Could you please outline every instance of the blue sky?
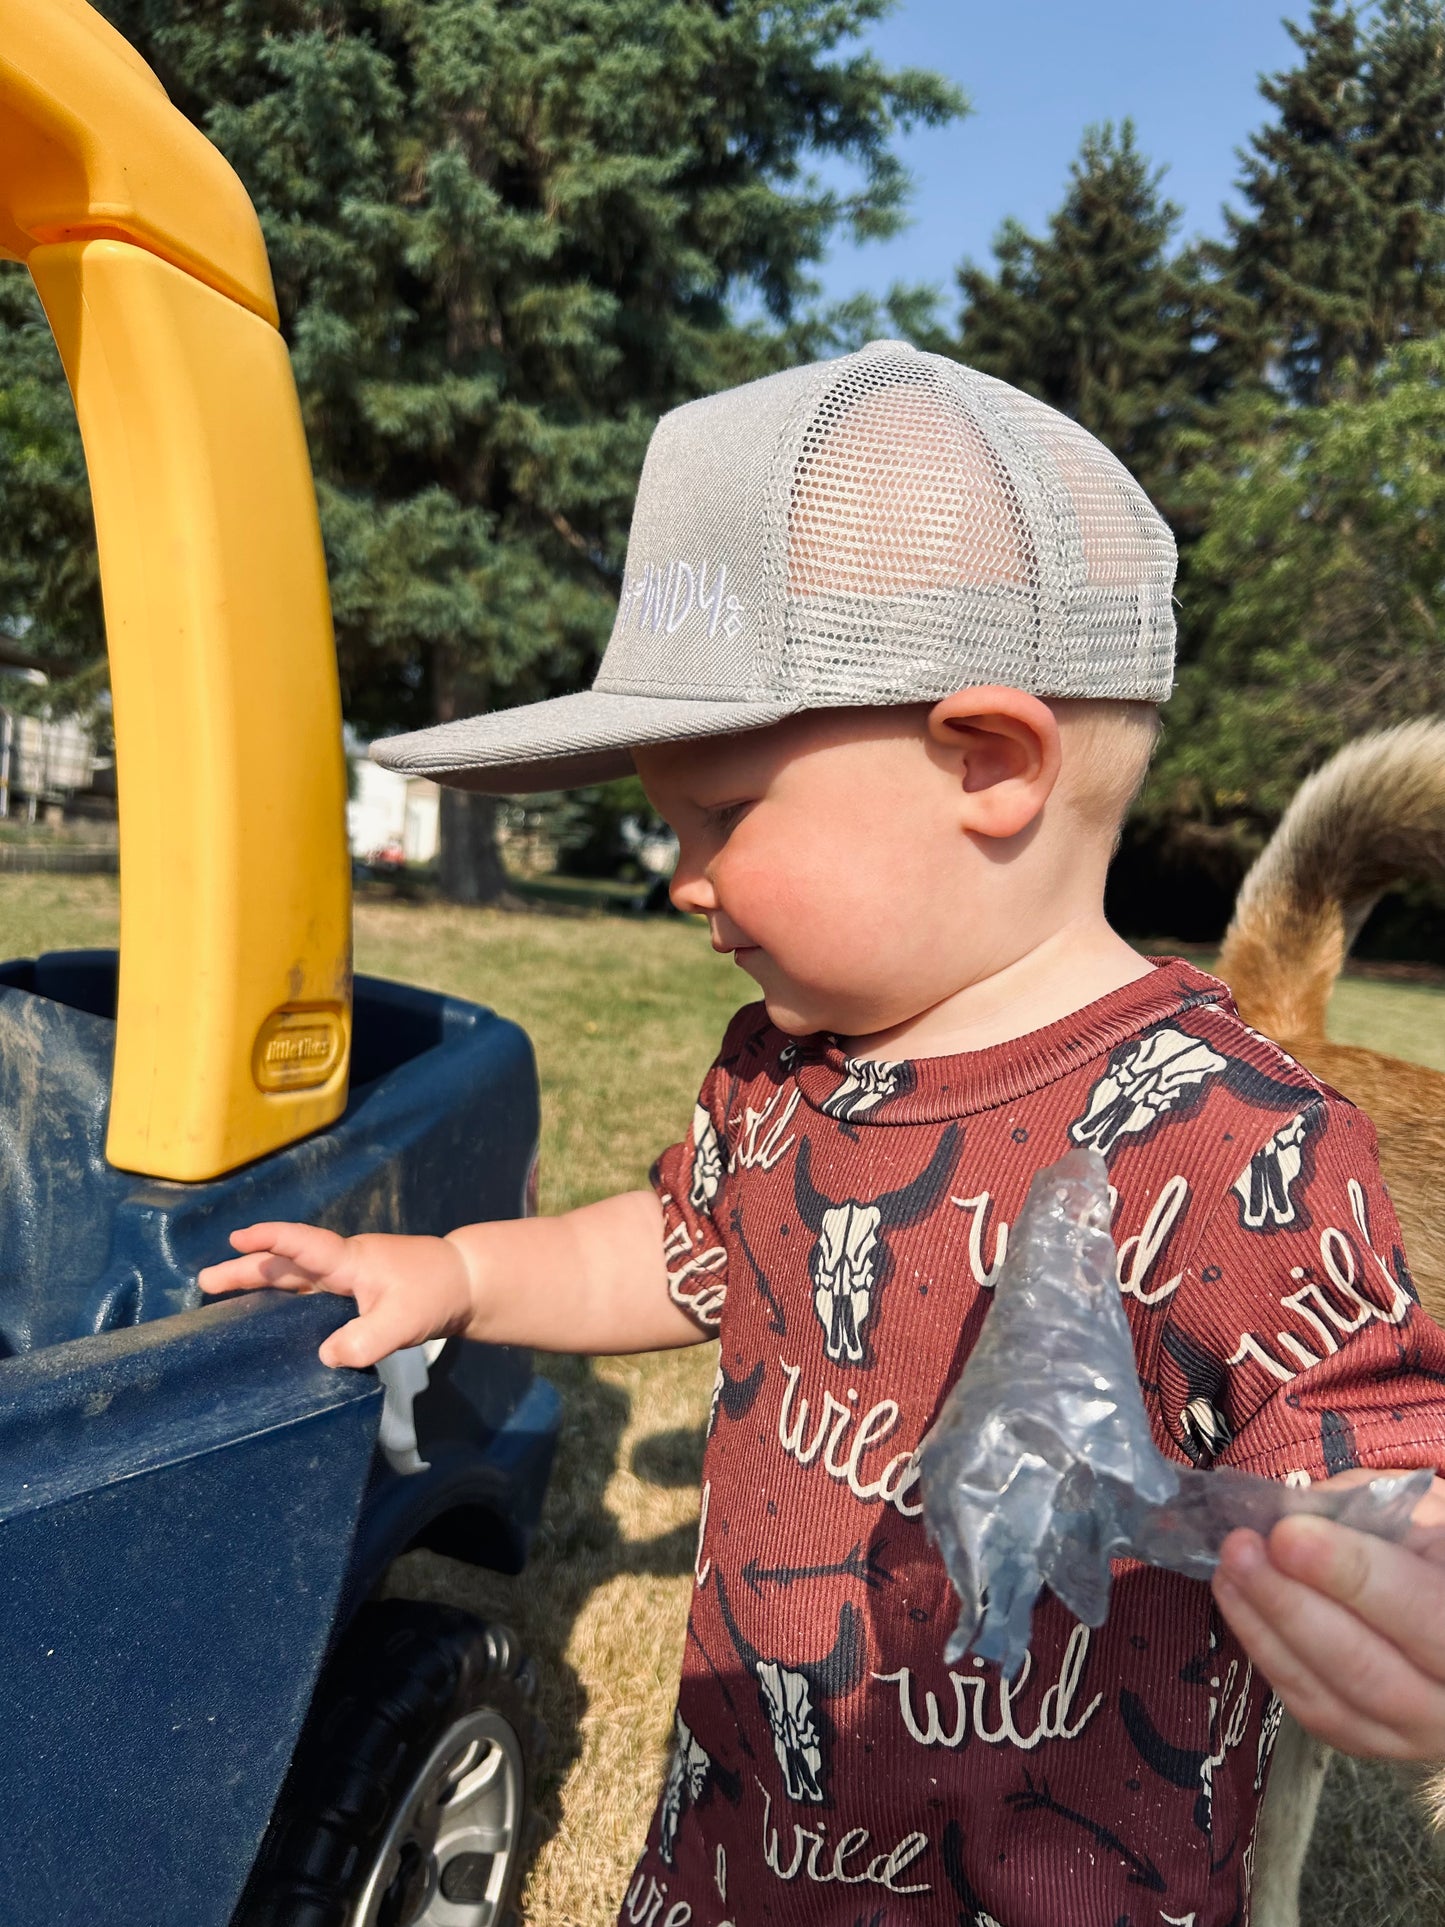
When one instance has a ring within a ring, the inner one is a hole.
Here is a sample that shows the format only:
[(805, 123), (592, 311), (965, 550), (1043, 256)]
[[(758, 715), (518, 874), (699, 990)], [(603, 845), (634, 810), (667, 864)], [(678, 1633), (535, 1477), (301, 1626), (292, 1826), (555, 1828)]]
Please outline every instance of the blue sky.
[[(880, 295), (896, 280), (943, 284), (952, 311), (952, 267), (966, 254), (983, 261), (1000, 222), (1013, 213), (1037, 232), (1062, 196), (1068, 167), (1087, 123), (1133, 117), (1142, 150), (1157, 164), (1168, 163), (1164, 192), (1184, 209), (1184, 233), (1215, 233), (1237, 169), (1235, 151), (1265, 116), (1256, 76), (1293, 63), (1277, 0), (903, 0), (868, 38), (886, 64), (930, 66), (962, 84), (973, 105), (968, 118), (949, 129), (916, 131), (898, 144), (914, 178), (913, 225), (892, 242), (836, 246), (819, 273), (827, 297), (841, 297), (864, 288)], [(1289, 15), (1307, 17), (1307, 0), (1297, 0)]]

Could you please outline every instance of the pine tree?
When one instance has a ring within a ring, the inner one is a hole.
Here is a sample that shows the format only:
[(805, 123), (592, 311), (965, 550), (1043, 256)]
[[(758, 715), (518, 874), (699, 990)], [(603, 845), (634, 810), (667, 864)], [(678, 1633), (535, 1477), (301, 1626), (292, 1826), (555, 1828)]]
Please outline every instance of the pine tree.
[(1445, 367), (1445, 335), (1393, 349), (1346, 400), (1280, 410), (1264, 397), (1255, 401), (1264, 423), (1250, 438), (1247, 462), (1226, 446), (1217, 465), (1201, 467), (1195, 481), (1209, 495), (1209, 527), (1191, 556), (1191, 581), (1210, 610), (1201, 659), (1184, 664), (1145, 804), (1154, 815), (1261, 826), (1279, 814), (1302, 777), (1355, 734), (1445, 710), (1445, 470), (1439, 458)]
[(1211, 271), (1204, 316), (1215, 337), (1207, 360), (1220, 403), (1200, 426), (1188, 481), (1189, 519), (1202, 538), (1182, 551), (1180, 680), (1168, 741), (1145, 802), (1164, 814), (1269, 817), (1301, 774), (1355, 730), (1420, 713), (1442, 697), (1432, 670), (1441, 600), (1427, 473), (1432, 436), (1438, 439), (1440, 365), (1429, 345), (1445, 325), (1445, 12), (1440, 0), (1386, 0), (1362, 22), (1352, 7), (1320, 0), (1306, 29), (1291, 28), (1301, 59), (1261, 87), (1276, 116), (1252, 138), (1241, 183), (1248, 211), (1231, 216), (1227, 242), (1203, 251)]
[(1320, 370), (1335, 367), (1345, 350), (1359, 272), (1361, 227), (1367, 217), (1357, 162), (1363, 111), (1361, 82), (1364, 54), (1355, 7), (1315, 0), (1308, 28), (1285, 23), (1302, 56), (1296, 67), (1260, 81), (1260, 92), (1277, 116), (1250, 138), (1238, 186), (1248, 212), (1226, 209), (1227, 240), (1206, 253), (1219, 275), (1215, 352), (1234, 375), (1246, 377), (1276, 368), (1289, 394), (1309, 399), (1317, 393)]
[(1278, 116), (1251, 138), (1239, 184), (1247, 211), (1228, 213), (1228, 240), (1208, 252), (1215, 274), (1217, 356), (1235, 379), (1263, 376), (1291, 399), (1317, 404), (1358, 380), (1398, 342), (1445, 326), (1445, 146), (1445, 11), (1438, 0), (1386, 0), (1363, 32), (1354, 7), (1317, 0), (1307, 29), (1289, 26), (1302, 57), (1295, 67), (1262, 83), (1261, 91)]
[[(811, 289), (807, 273), (839, 226), (882, 235), (899, 225), (907, 181), (889, 146), (898, 125), (942, 121), (962, 108), (954, 88), (926, 72), (890, 72), (846, 44), (889, 6), (885, 0), (348, 0), (101, 0), (102, 8), (152, 64), (172, 96), (235, 163), (262, 216), (301, 395), (322, 505), (347, 713), (365, 729), (408, 726), (568, 688), (585, 678), (610, 625), (635, 478), (656, 415), (683, 400), (778, 365), (789, 353), (784, 326)], [(811, 157), (846, 155), (863, 175), (852, 198), (821, 187), (806, 171)], [(737, 325), (731, 311), (741, 296), (760, 301), (773, 324)]]
[[(0, 278), (0, 474), (0, 661), (44, 667), (60, 686), (51, 696), (79, 698), (92, 688), (105, 663), (99, 597), (86, 473), (74, 419), (48, 326), (26, 278), (12, 269)], [(9, 688), (6, 701), (15, 701), (17, 690)]]
[(1362, 159), (1375, 221), (1369, 319), (1353, 352), (1361, 366), (1371, 368), (1403, 340), (1427, 337), (1445, 328), (1445, 7), (1437, 0), (1384, 0), (1370, 36), (1365, 76), (1366, 122)]
[(992, 271), (966, 262), (957, 273), (963, 300), (956, 351), (963, 360), (1044, 399), (1080, 421), (1116, 452), (1149, 487), (1162, 488), (1165, 449), (1172, 423), (1193, 389), (1195, 363), (1190, 286), (1167, 253), (1180, 211), (1160, 194), (1162, 176), (1137, 149), (1133, 125), (1126, 120), (1118, 130), (1108, 124), (1086, 131), (1065, 198), (1040, 238), (1010, 219), (995, 240)]

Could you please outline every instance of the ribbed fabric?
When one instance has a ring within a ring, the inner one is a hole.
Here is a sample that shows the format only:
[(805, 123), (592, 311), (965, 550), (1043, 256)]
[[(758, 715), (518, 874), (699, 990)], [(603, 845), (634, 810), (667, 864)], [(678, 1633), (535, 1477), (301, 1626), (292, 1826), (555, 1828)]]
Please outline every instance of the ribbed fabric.
[(631, 1927), (923, 1927), (1146, 1927), (1170, 1919), (1211, 1927), (1247, 1921), (1253, 1831), (1279, 1710), (1197, 1582), (1134, 1565), (1118, 1565), (1109, 1620), (1091, 1634), (1047, 1594), (1036, 1611), (1029, 1667), (1011, 1687), (974, 1659), (943, 1663), (957, 1604), (921, 1525), (913, 1454), (977, 1338), (994, 1272), (1034, 1172), (1077, 1143), (1097, 1146), (1111, 1166), (1121, 1289), (1158, 1443), (1175, 1459), (1310, 1479), (1355, 1464), (1445, 1467), (1445, 1335), (1415, 1307), (1370, 1125), (1342, 1099), (1237, 1020), (1224, 987), (1186, 964), (1164, 959), (1152, 974), (1052, 1027), (992, 1050), (894, 1065), (850, 1062), (830, 1039), (787, 1040), (755, 1005), (737, 1015), (703, 1087), (690, 1135), (658, 1162), (672, 1295), (719, 1338), (719, 1369), (706, 1448), (698, 1558), (670, 1771), (620, 1919)]

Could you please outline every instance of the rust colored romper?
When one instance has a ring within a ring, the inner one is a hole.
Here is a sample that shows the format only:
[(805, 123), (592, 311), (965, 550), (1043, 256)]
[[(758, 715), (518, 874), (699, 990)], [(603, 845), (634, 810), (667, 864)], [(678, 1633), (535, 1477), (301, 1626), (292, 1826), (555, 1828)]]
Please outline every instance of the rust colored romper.
[(1092, 1635), (1047, 1594), (1036, 1612), (1029, 1666), (1011, 1686), (979, 1661), (943, 1662), (956, 1604), (921, 1523), (913, 1453), (967, 1356), (988, 1308), (990, 1281), (1033, 1173), (1074, 1145), (1097, 1146), (1116, 1186), (1120, 1284), (1157, 1442), (1174, 1459), (1305, 1480), (1355, 1465), (1445, 1466), (1445, 1334), (1417, 1309), (1366, 1118), (1237, 1018), (1224, 987), (1189, 965), (1166, 959), (1148, 976), (1046, 1030), (988, 1051), (890, 1065), (847, 1061), (828, 1038), (789, 1041), (755, 1004), (736, 1016), (701, 1093), (691, 1133), (658, 1162), (672, 1295), (719, 1338), (696, 1571), (670, 1766), (647, 1842), (618, 1918), (629, 1927), (954, 1927), (1242, 1927), (1248, 1916), (1253, 1829), (1280, 1709), (1197, 1582), (1136, 1565), (1118, 1566), (1108, 1622)]

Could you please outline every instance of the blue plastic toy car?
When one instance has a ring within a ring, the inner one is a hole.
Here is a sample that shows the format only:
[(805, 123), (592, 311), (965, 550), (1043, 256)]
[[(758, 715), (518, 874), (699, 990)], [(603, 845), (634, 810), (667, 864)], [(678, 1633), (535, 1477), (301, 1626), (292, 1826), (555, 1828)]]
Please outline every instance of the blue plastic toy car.
[(66, 953), (0, 967), (0, 1506), (0, 1819), (6, 1840), (5, 1927), (225, 1927), (495, 1927), (515, 1899), (535, 1755), (531, 1673), (510, 1635), (438, 1606), (366, 1602), (392, 1558), (421, 1544), (510, 1573), (520, 1570), (544, 1492), (558, 1424), (558, 1397), (521, 1352), (452, 1341), (432, 1365), (423, 1391), (390, 1393), (391, 1459), (426, 1467), (399, 1473), (377, 1445), (384, 1391), (373, 1374), (327, 1372), (314, 1348), (345, 1313), (336, 1300), (260, 1294), (195, 1308), (194, 1274), (239, 1222), (304, 1214), (350, 1228), (428, 1230), (523, 1210), (538, 1121), (531, 1048), (517, 1028), (470, 1004), (381, 982), (357, 983), (352, 1097), (336, 1126), (225, 1178), (189, 1186), (130, 1176), (105, 1164), (103, 1140), (113, 1042), (114, 954)]

